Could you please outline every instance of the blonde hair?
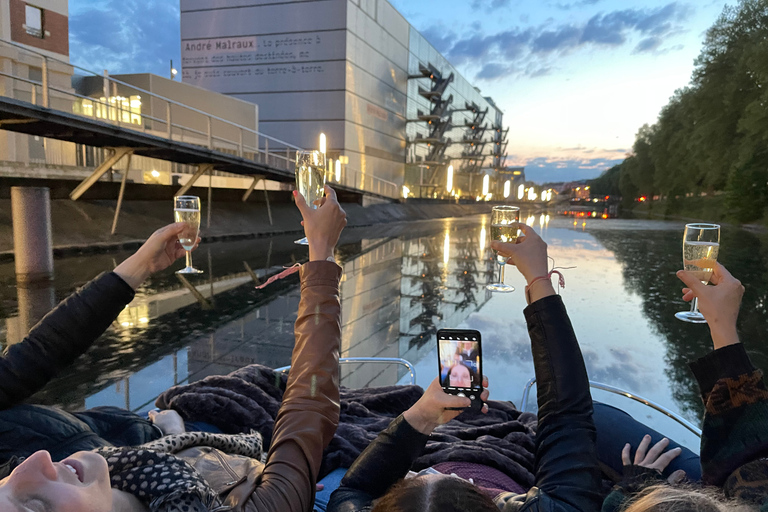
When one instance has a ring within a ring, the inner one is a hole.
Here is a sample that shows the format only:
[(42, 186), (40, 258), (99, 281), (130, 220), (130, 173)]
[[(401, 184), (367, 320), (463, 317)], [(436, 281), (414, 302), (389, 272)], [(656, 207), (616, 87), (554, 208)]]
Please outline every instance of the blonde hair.
[(751, 512), (758, 511), (757, 507), (753, 507), (743, 502), (735, 500), (726, 500), (719, 490), (712, 488), (707, 489), (688, 487), (674, 487), (667, 485), (655, 485), (645, 489), (634, 497), (622, 508), (622, 512)]

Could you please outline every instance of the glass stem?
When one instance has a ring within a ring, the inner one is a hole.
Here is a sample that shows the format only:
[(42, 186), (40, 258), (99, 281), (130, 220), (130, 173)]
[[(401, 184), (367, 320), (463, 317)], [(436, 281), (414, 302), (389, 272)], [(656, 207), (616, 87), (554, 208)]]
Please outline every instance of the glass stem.
[(501, 263), (500, 266), (500, 284), (504, 284), (505, 268), (505, 264)]
[(193, 267), (192, 266), (191, 253), (190, 251), (186, 251), (186, 266), (189, 268)]
[(697, 299), (695, 296), (691, 302), (691, 313), (694, 314), (698, 315), (699, 314), (698, 307)]

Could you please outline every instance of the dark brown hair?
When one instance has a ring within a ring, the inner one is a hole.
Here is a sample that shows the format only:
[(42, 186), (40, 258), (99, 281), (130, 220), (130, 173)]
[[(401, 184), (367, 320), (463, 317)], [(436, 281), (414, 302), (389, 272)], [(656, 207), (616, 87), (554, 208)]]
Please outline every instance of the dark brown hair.
[(375, 505), (372, 512), (498, 512), (498, 508), (489, 497), (474, 485), (462, 479), (449, 477), (438, 478), (432, 477), (417, 477), (403, 480), (394, 485), (390, 489)]

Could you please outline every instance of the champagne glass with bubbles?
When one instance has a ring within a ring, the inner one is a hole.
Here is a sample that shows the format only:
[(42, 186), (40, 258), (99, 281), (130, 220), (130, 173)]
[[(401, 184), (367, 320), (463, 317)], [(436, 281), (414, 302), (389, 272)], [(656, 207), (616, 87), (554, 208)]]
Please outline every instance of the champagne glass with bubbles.
[[(302, 195), (309, 206), (314, 209), (319, 208), (317, 203), (323, 197), (326, 175), (325, 154), (318, 151), (297, 151), (295, 168), (296, 188)], [(304, 245), (308, 245), (307, 237), (295, 241), (296, 244)]]
[[(519, 229), (511, 224), (519, 222), (520, 208), (513, 206), (496, 206), (492, 208), (491, 221), (491, 240), (511, 243), (515, 243), (519, 234)], [(500, 282), (489, 284), (485, 287), (489, 290), (497, 292), (511, 292), (516, 289), (512, 286), (504, 284), (504, 271), (506, 262), (506, 258), (493, 251), (496, 255), (496, 260), (500, 267)]]
[(181, 246), (186, 250), (186, 267), (176, 272), (182, 274), (199, 274), (204, 272), (192, 266), (191, 251), (194, 247), (198, 237), (201, 217), (200, 212), (200, 199), (196, 196), (178, 196), (174, 198), (175, 205), (174, 210), (175, 222), (185, 222), (185, 228), (178, 236)]
[[(715, 224), (686, 224), (683, 242), (683, 257), (684, 269), (694, 275), (704, 284), (708, 283), (715, 268), (719, 251), (720, 226)], [(675, 316), (680, 320), (693, 323), (707, 323), (705, 317), (698, 311), (697, 298), (692, 298), (690, 311), (677, 312)]]

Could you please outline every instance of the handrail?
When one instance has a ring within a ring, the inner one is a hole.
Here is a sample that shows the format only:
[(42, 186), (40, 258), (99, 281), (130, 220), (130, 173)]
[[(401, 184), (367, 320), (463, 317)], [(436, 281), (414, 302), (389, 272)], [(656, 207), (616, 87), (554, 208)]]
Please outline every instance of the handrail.
[[(219, 151), (231, 151), (243, 158), (291, 171), (293, 160), (290, 153), (304, 150), (297, 146), (247, 127), (160, 95), (107, 75), (103, 76), (85, 68), (7, 40), (0, 39), (0, 43), (20, 51), (29, 56), (36, 56), (42, 60), (43, 76), (40, 82), (0, 71), (0, 76), (28, 84), (32, 90), (32, 102), (37, 103), (35, 99), (38, 86), (42, 88), (43, 105), (49, 108), (48, 97), (49, 92), (55, 92), (68, 97), (89, 101), (94, 106), (98, 105), (103, 115), (94, 110), (75, 113), (80, 116), (99, 119), (111, 124), (128, 127), (133, 130), (144, 132), (163, 132), (156, 124), (164, 125), (167, 139), (188, 142)], [(166, 103), (167, 117), (161, 118), (142, 111), (137, 112), (118, 103), (111, 103), (109, 97), (102, 99), (51, 86), (48, 80), (48, 62), (59, 64), (73, 70), (79, 70), (87, 76), (104, 80), (108, 83), (120, 84), (152, 100), (156, 99)], [(400, 184), (344, 166), (343, 179), (334, 180), (334, 169), (329, 169), (328, 181), (391, 198), (398, 198), (400, 194)], [(172, 105), (207, 119), (207, 130), (186, 126), (173, 122)], [(244, 134), (250, 139), (255, 138), (256, 148), (244, 143)], [(221, 130), (227, 130), (239, 135), (222, 135)], [(279, 147), (270, 151), (270, 140)], [(139, 123), (129, 121), (135, 120), (134, 115), (138, 116)], [(263, 140), (264, 148), (258, 147)]]
[[(594, 381), (589, 381), (589, 386), (593, 388), (598, 389), (626, 397), (650, 407), (667, 416), (681, 425), (698, 437), (700, 438), (702, 434), (701, 430), (685, 419), (681, 416), (650, 400), (640, 396), (609, 385)], [(528, 400), (531, 388), (537, 382), (535, 377), (527, 382), (524, 388), (520, 406), (520, 411), (525, 411), (528, 404)]]
[[(414, 365), (407, 360), (402, 358), (378, 357), (348, 357), (339, 359), (340, 364), (368, 363), (389, 364), (399, 364), (404, 366), (408, 369), (410, 377), (411, 385), (416, 385), (416, 374)], [(291, 366), (289, 365), (273, 369), (276, 372), (282, 373), (290, 370)]]
[[(149, 91), (143, 89), (134, 85), (122, 81), (111, 76), (104, 76), (86, 68), (65, 61), (28, 48), (22, 45), (4, 39), (0, 39), (1, 42), (17, 48), (28, 53), (44, 58), (48, 60), (58, 62), (65, 65), (85, 72), (97, 78), (105, 78), (116, 83), (121, 84), (142, 93), (178, 106), (224, 123), (236, 128), (240, 128), (253, 134), (260, 136), (296, 150), (303, 151), (304, 149), (263, 133), (222, 118)], [(77, 94), (64, 91), (58, 91), (68, 94)], [(88, 100), (95, 100), (89, 97)]]

